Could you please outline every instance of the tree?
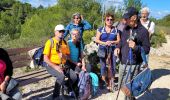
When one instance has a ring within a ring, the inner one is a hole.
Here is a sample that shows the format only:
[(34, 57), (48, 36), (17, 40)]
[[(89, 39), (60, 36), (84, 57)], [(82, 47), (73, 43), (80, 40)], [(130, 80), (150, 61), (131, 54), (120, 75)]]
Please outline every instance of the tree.
[(125, 9), (129, 7), (135, 7), (139, 12), (140, 8), (141, 10), (142, 4), (141, 0), (124, 0), (124, 3)]

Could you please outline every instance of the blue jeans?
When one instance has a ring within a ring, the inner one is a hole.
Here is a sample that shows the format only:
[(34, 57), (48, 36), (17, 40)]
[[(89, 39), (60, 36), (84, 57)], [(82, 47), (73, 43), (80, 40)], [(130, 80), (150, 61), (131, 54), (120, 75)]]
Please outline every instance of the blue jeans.
[[(101, 76), (106, 76), (107, 69), (106, 66), (106, 62), (107, 58), (100, 58), (100, 64), (101, 68), (100, 66)], [(111, 76), (114, 76), (116, 71), (115, 69), (116, 67), (116, 57), (112, 52), (111, 54), (111, 60), (110, 58), (111, 62), (111, 67), (109, 71), (111, 72)]]

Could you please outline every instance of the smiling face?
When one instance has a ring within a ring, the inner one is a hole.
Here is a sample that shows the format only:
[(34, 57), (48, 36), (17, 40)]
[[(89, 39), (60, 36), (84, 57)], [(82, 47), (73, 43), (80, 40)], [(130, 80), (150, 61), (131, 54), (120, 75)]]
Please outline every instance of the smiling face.
[(105, 25), (108, 26), (112, 26), (113, 25), (113, 21), (114, 19), (110, 16), (111, 17), (106, 17), (105, 20)]
[(147, 20), (147, 19), (149, 15), (149, 13), (145, 10), (141, 12), (141, 19), (143, 20)]
[(74, 16), (73, 20), (74, 24), (79, 24), (81, 21), (81, 17), (79, 16)]
[(79, 41), (80, 35), (79, 36), (79, 31), (78, 30), (74, 30), (71, 32), (72, 40), (75, 41)]

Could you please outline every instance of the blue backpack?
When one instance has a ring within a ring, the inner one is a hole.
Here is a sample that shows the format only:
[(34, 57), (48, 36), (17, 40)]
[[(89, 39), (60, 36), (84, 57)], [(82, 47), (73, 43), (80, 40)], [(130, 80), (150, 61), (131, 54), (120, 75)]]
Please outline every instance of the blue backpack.
[(96, 95), (98, 88), (99, 84), (99, 80), (97, 75), (94, 73), (90, 72), (90, 73), (83, 71), (82, 70), (79, 74), (79, 81), (78, 85), (79, 89), (79, 96), (80, 98), (78, 99), (83, 100), (87, 100), (93, 96)]
[[(44, 46), (41, 47), (35, 51), (35, 52), (32, 58), (34, 62), (35, 65), (44, 67), (48, 65), (46, 64), (48, 63), (44, 62), (44, 58), (43, 60), (44, 56), (43, 52), (44, 50)], [(53, 46), (53, 42), (54, 42), (52, 38), (50, 39), (51, 45), (50, 47), (52, 48)]]

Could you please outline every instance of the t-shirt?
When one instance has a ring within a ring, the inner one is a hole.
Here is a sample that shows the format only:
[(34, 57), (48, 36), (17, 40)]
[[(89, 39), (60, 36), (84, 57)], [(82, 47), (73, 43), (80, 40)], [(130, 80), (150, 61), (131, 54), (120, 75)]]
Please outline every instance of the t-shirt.
[[(151, 21), (150, 27), (148, 27), (148, 25), (150, 21), (148, 19), (148, 21), (141, 23), (150, 33), (151, 34), (155, 33), (154, 32), (155, 27), (155, 23)], [(149, 29), (148, 30), (148, 28), (149, 28)]]
[[(75, 45), (72, 40), (69, 40), (68, 42), (70, 53), (70, 57), (73, 62), (78, 62), (79, 60), (79, 53), (80, 55), (79, 51), (79, 47), (76, 47), (76, 43)], [(80, 44), (80, 48), (82, 52), (83, 51), (83, 47), (81, 42)]]
[(4, 61), (2, 60), (0, 60), (0, 85), (4, 80), (4, 74), (6, 69), (6, 65)]
[[(59, 45), (59, 41), (57, 41), (53, 36), (52, 40), (53, 38), (53, 45), (51, 45), (51, 41), (49, 39), (45, 44), (44, 50), (43, 54), (49, 56), (50, 61), (53, 63), (57, 64), (61, 64), (61, 58), (58, 51), (56, 50), (57, 46), (58, 43)], [(69, 55), (70, 54), (69, 47), (67, 46), (68, 45), (63, 42), (65, 41), (62, 41), (62, 45), (60, 47), (61, 50), (60, 50), (62, 54)], [(63, 65), (66, 61), (66, 59), (62, 59), (62, 63)]]

